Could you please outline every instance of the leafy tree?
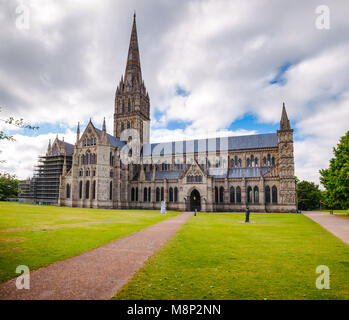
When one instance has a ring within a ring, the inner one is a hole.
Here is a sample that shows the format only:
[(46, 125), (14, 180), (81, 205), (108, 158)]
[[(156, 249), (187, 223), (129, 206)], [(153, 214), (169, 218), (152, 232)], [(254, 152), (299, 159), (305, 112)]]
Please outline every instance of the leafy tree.
[[(29, 124), (25, 124), (23, 119), (16, 119), (13, 117), (11, 117), (7, 119), (1, 119), (0, 117), (0, 121), (4, 122), (5, 124), (13, 126), (19, 128), (27, 129), (32, 130), (36, 130), (40, 128), (37, 126), (33, 126)], [(14, 137), (11, 135), (0, 129), (0, 141), (5, 140), (11, 141), (15, 141)], [(0, 162), (5, 162), (2, 160), (0, 160)], [(0, 107), (0, 111), (1, 113), (1, 109)], [(1, 149), (0, 152), (1, 154)]]
[[(18, 196), (19, 191), (18, 187), (19, 181), (15, 175), (11, 175), (7, 173), (0, 173), (0, 201), (5, 201), (9, 198), (14, 198)], [(27, 124), (25, 124), (23, 119), (16, 119), (13, 117), (6, 119), (0, 119), (0, 121), (4, 122), (5, 124), (13, 126), (18, 128), (22, 128), (32, 130), (40, 129), (38, 126), (34, 126)], [(2, 130), (0, 130), (0, 141), (5, 140), (11, 141), (15, 141), (14, 137)], [(0, 162), (5, 162), (3, 161), (0, 160)], [(1, 107), (0, 110), (1, 113)]]
[(332, 208), (343, 209), (349, 209), (349, 130), (340, 140), (336, 148), (333, 149), (334, 157), (330, 161), (330, 165), (328, 169), (324, 169), (320, 170), (320, 180), (322, 184), (326, 190), (324, 197), (324, 201), (328, 207)]
[(302, 181), (297, 183), (298, 204), (298, 208), (301, 210), (312, 210), (318, 208), (319, 208), (320, 201), (322, 197), (322, 193), (320, 189), (319, 190), (319, 186), (312, 182), (304, 181)]
[[(23, 119), (16, 119), (13, 117), (11, 117), (7, 119), (0, 119), (0, 121), (5, 122), (3, 123), (8, 124), (18, 128), (21, 128), (33, 130), (39, 129), (39, 127), (38, 126), (34, 126), (27, 124), (25, 124)], [(0, 131), (0, 140), (4, 140), (15, 141), (14, 137), (1, 130)], [(1, 109), (0, 107), (0, 111), (1, 113)]]
[(15, 176), (5, 173), (0, 173), (0, 201), (5, 201), (9, 199), (10, 198), (16, 198), (18, 195), (19, 191), (18, 186), (19, 180), (17, 180)]

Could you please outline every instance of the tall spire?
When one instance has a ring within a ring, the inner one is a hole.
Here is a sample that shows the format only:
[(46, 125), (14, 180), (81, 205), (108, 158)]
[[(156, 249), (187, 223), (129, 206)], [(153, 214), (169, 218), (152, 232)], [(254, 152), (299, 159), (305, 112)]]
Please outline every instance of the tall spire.
[(103, 133), (106, 133), (106, 127), (105, 116), (104, 118), (102, 130)]
[(77, 143), (80, 139), (80, 124), (78, 121), (77, 132)]
[(140, 63), (140, 58), (138, 42), (136, 22), (136, 14), (134, 13), (133, 25), (130, 40), (128, 55), (126, 68), (125, 73), (125, 77), (124, 77), (126, 84), (131, 85), (131, 86), (136, 85), (136, 80), (140, 86), (142, 82), (141, 66)]
[(280, 126), (280, 130), (289, 130), (291, 129), (290, 124), (290, 122), (288, 118), (285, 106), (285, 103), (283, 103), (282, 115), (281, 117)]

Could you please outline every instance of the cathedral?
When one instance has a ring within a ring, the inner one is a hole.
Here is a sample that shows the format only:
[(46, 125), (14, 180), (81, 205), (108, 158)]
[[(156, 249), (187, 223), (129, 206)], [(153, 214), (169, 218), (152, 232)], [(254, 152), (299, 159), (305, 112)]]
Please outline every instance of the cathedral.
[[(275, 133), (168, 142), (150, 144), (150, 99), (142, 77), (135, 15), (134, 17), (125, 72), (115, 92), (114, 125), (113, 134), (107, 134), (105, 119), (101, 130), (90, 121), (82, 133), (78, 126), (75, 145), (57, 139), (49, 145), (45, 159), (37, 176), (49, 175), (52, 170), (56, 170), (56, 192), (51, 192), (59, 206), (91, 208), (113, 208), (160, 209), (164, 200), (167, 210), (217, 212), (235, 212), (244, 211), (247, 206), (254, 212), (297, 212), (297, 197), (294, 170), (293, 134), (284, 104), (283, 104), (279, 131)], [(42, 190), (48, 190), (48, 186), (43, 183)], [(54, 168), (50, 159), (54, 159)]]

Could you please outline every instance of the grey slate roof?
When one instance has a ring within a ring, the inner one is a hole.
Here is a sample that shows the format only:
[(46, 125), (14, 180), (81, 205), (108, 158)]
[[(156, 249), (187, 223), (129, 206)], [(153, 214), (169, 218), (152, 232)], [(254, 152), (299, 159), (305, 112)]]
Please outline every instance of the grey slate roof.
[(163, 143), (147, 144), (143, 146), (143, 156), (158, 155), (163, 155), (176, 154), (211, 151), (223, 151), (245, 149), (276, 147), (278, 146), (277, 133), (270, 133), (268, 134), (251, 135), (241, 136), (236, 136), (216, 138), (193, 140), (171, 142)]
[(155, 174), (155, 180), (173, 179), (177, 179), (182, 175), (183, 171), (156, 171)]
[[(127, 144), (123, 141), (107, 133), (107, 137), (111, 145), (114, 147), (122, 148), (122, 147)], [(95, 128), (95, 129), (98, 133), (100, 135), (102, 134), (102, 130)]]
[(258, 177), (262, 174), (263, 175), (267, 172), (268, 172), (270, 168), (264, 167), (262, 168), (256, 167), (254, 168), (239, 168), (229, 169), (228, 174), (228, 178), (233, 178), (252, 177)]
[(72, 156), (74, 152), (74, 145), (70, 144), (66, 142), (64, 142), (64, 145), (66, 153), (68, 156)]
[[(221, 168), (212, 168), (208, 169), (206, 173), (210, 176), (212, 176), (215, 178), (240, 178), (244, 177), (249, 178), (254, 177), (258, 177), (262, 174), (263, 175), (271, 169), (267, 167), (258, 168), (260, 167), (256, 167), (254, 168), (235, 168), (231, 169)], [(166, 180), (174, 179), (178, 179), (183, 173), (183, 171), (156, 171), (155, 176), (155, 180), (161, 180), (168, 179)], [(152, 172), (145, 172), (145, 179), (149, 182), (152, 178)]]

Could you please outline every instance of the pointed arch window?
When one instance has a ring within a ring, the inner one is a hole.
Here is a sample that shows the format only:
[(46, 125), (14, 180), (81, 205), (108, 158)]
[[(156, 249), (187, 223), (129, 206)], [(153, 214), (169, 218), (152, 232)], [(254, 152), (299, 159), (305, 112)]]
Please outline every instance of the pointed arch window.
[(247, 202), (250, 203), (252, 202), (252, 188), (249, 186), (247, 190)]
[(254, 188), (254, 203), (259, 203), (259, 189), (256, 185)]
[(178, 189), (179, 188), (175, 187), (174, 192), (174, 202), (178, 202)]
[(161, 201), (164, 201), (164, 189), (162, 186), (161, 191)]
[(270, 203), (271, 201), (270, 192), (270, 188), (268, 185), (265, 189), (265, 201), (266, 203)]
[(135, 191), (135, 201), (138, 202), (138, 186)]
[(93, 182), (92, 191), (92, 198), (95, 199), (96, 199), (96, 181)]
[(147, 202), (148, 197), (147, 194), (147, 190), (149, 189), (145, 188), (144, 189), (144, 194), (143, 201), (146, 202)]
[(169, 189), (169, 202), (173, 202), (173, 189), (171, 186)]
[(128, 112), (131, 112), (131, 102), (129, 99), (128, 104)]
[(235, 203), (235, 191), (234, 187), (231, 187), (230, 190), (230, 203)]
[(71, 190), (70, 185), (71, 184), (67, 184), (66, 189), (66, 198), (69, 199), (70, 197)]
[(160, 189), (158, 188), (156, 188), (156, 202), (159, 202), (160, 200)]
[(274, 186), (272, 188), (272, 203), (277, 203), (278, 201), (277, 188), (278, 187)]
[(215, 203), (218, 203), (218, 189), (219, 188), (215, 187)]
[(123, 101), (122, 105), (122, 109), (121, 112), (124, 113), (125, 113), (125, 104)]
[(90, 189), (90, 183), (88, 180), (86, 183), (85, 189), (86, 187), (85, 192), (85, 198), (88, 199), (89, 199)]
[(219, 199), (222, 204), (224, 201), (224, 188), (222, 187), (220, 187), (219, 194)]
[(133, 187), (131, 190), (131, 202), (134, 202), (135, 198), (135, 190)]
[(237, 203), (241, 203), (241, 188), (238, 186), (236, 189), (236, 201)]
[(255, 167), (258, 167), (258, 158), (256, 156), (255, 161)]
[(113, 198), (113, 184), (114, 183), (110, 182), (109, 189), (109, 199), (112, 200)]
[(127, 122), (127, 129), (130, 129), (130, 122)]
[(82, 181), (80, 181), (79, 184), (79, 199), (82, 199)]
[(275, 157), (272, 157), (272, 166), (275, 166)]

